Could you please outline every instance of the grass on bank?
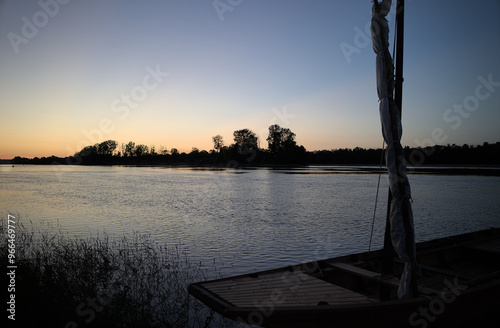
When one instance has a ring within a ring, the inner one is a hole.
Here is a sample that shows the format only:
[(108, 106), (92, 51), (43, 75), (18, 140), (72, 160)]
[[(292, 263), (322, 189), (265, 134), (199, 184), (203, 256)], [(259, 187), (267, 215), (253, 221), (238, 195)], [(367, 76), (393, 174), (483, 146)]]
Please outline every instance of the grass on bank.
[[(229, 327), (231, 323), (214, 314), (187, 294), (187, 283), (206, 279), (208, 272), (201, 265), (190, 260), (186, 250), (179, 245), (171, 247), (154, 242), (149, 236), (136, 233), (118, 239), (112, 239), (106, 234), (100, 236), (81, 239), (67, 235), (61, 229), (45, 223), (41, 225), (22, 224), (22, 219), (15, 223), (16, 275), (15, 280), (16, 326), (21, 327), (203, 327)], [(3, 268), (7, 267), (8, 250), (7, 239), (7, 219), (2, 218), (0, 230), (2, 234), (1, 251), (0, 257), (4, 263)]]

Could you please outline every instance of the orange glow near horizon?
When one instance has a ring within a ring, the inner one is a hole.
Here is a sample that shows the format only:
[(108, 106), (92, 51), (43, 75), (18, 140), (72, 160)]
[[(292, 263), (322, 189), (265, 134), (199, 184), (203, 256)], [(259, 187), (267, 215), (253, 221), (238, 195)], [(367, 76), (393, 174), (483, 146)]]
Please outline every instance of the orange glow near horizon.
[[(158, 152), (161, 146), (170, 151), (172, 148), (176, 148), (179, 152), (191, 153), (192, 148), (209, 151), (213, 149), (212, 137), (219, 134), (223, 136), (224, 145), (228, 146), (234, 142), (232, 132), (213, 133), (209, 134), (193, 135), (189, 137), (185, 134), (178, 138), (155, 138), (151, 136), (137, 135), (135, 137), (125, 138), (121, 135), (110, 134), (103, 138), (98, 139), (92, 139), (98, 134), (91, 134), (76, 136), (69, 138), (49, 138), (49, 137), (29, 139), (26, 136), (21, 139), (2, 140), (0, 143), (0, 159), (11, 159), (17, 156), (29, 158), (54, 156), (59, 157), (64, 157), (72, 155), (86, 146), (107, 140), (115, 140), (118, 144), (117, 150), (120, 150), (121, 145), (132, 141), (138, 144), (144, 144), (149, 147), (154, 146)], [(362, 137), (356, 138), (351, 138), (350, 142), (342, 141), (342, 136), (327, 135), (319, 133), (313, 133), (309, 137), (305, 137), (298, 134), (296, 140), (298, 145), (302, 145), (309, 151), (322, 150), (326, 149), (351, 148), (359, 147), (366, 148), (378, 148), (382, 145), (377, 146), (366, 142)], [(267, 148), (267, 142), (262, 130), (260, 134), (253, 130), (258, 135), (261, 148)], [(318, 138), (329, 137), (338, 142), (333, 142), (326, 139), (322, 142), (317, 142)], [(170, 139), (170, 143), (165, 141)], [(292, 132), (298, 133), (292, 129)], [(59, 140), (65, 140), (63, 143)]]
[[(25, 18), (38, 17), (44, 10), (37, 1), (6, 1), (1, 4), (0, 30), (5, 32), (0, 40), (0, 158), (69, 156), (86, 146), (112, 139), (121, 145), (129, 142), (189, 152), (194, 148), (210, 151), (213, 147), (212, 136), (222, 134), (225, 146), (233, 144), (233, 131), (248, 128), (258, 135), (261, 148), (266, 148), (267, 128), (275, 123), (296, 133), (296, 142), (310, 151), (346, 148), (380, 148), (382, 143), (375, 74), (375, 58), (369, 36), (360, 34), (371, 20), (370, 3), (355, 1), (347, 2), (319, 1), (313, 6), (303, 0), (287, 6), (284, 1), (270, 2), (253, 1), (226, 13), (228, 18), (222, 22), (211, 4), (203, 1), (159, 1), (148, 4), (110, 0), (105, 2), (77, 1), (62, 5), (46, 25), (37, 27), (37, 33), (28, 37)], [(433, 130), (442, 131), (438, 143), (471, 145), (499, 141), (500, 107), (500, 43), (491, 41), (500, 36), (499, 1), (486, 0), (471, 5), (466, 1), (454, 1), (454, 15), (449, 16), (449, 2), (437, 3), (431, 12), (423, 2), (414, 2), (407, 12), (405, 35), (405, 83), (403, 99), (403, 143), (411, 147), (433, 144)], [(11, 32), (26, 40), (17, 44), (5, 36)], [(464, 21), (478, 21), (482, 24), (466, 25)], [(395, 19), (392, 14), (388, 19), (392, 27)], [(425, 15), (427, 24), (419, 23)]]

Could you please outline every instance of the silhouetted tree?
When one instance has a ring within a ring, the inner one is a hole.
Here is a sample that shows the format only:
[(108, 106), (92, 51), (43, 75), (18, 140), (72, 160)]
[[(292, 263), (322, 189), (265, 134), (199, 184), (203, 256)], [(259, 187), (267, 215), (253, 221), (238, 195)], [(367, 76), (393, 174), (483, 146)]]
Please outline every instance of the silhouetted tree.
[(269, 134), (267, 139), (269, 151), (271, 157), (271, 161), (289, 164), (296, 163), (305, 163), (307, 159), (307, 152), (303, 146), (297, 146), (295, 139), (295, 134), (288, 128), (283, 128), (276, 124), (269, 127)]
[(92, 146), (88, 145), (90, 146), (85, 146), (78, 154), (83, 157), (88, 156), (94, 155), (97, 154), (96, 147), (95, 145)]
[(233, 132), (234, 140), (234, 144), (230, 146), (229, 151), (229, 159), (233, 161), (240, 162), (248, 162), (246, 163), (254, 162), (256, 159), (259, 151), (258, 146), (258, 139), (255, 133), (248, 129), (238, 130)]
[(162, 155), (167, 155), (169, 153), (168, 149), (165, 148), (167, 147), (161, 146), (160, 145), (159, 153)]
[(296, 136), (291, 130), (287, 128), (283, 128), (276, 124), (269, 127), (269, 134), (267, 139), (268, 145), (269, 150), (271, 154), (275, 155), (289, 151), (291, 151), (296, 147), (295, 136)]
[(99, 143), (94, 145), (90, 145), (83, 148), (79, 152), (75, 154), (75, 158), (76, 157), (82, 160), (79, 162), (82, 164), (91, 164), (97, 161), (98, 161), (98, 153), (97, 155)]
[(117, 143), (116, 141), (112, 140), (107, 140), (95, 146), (97, 155), (111, 156), (116, 149), (118, 144)]
[(140, 157), (145, 155), (148, 154), (149, 149), (147, 145), (140, 144), (135, 147), (135, 151), (134, 152), (137, 157)]
[(213, 137), (212, 138), (214, 145), (214, 149), (215, 149), (220, 153), (223, 147), (224, 147), (223, 138), (221, 135), (217, 135)]
[(126, 156), (132, 157), (131, 156), (135, 155), (135, 142), (130, 141), (130, 142), (125, 145), (125, 149), (124, 154)]
[(234, 140), (235, 144), (237, 145), (238, 149), (241, 153), (245, 153), (250, 152), (257, 149), (258, 147), (258, 139), (254, 132), (248, 129), (241, 129), (243, 130), (238, 130), (233, 132)]

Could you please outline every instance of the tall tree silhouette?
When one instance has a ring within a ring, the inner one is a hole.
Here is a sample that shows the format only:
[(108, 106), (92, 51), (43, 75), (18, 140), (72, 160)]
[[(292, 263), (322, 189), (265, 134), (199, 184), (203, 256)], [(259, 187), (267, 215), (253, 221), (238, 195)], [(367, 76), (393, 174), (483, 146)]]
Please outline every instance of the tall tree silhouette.
[(220, 153), (222, 149), (224, 146), (223, 137), (221, 135), (217, 135), (213, 137), (212, 138), (214, 145), (214, 149), (218, 151)]
[(140, 144), (136, 146), (134, 151), (135, 155), (135, 156), (140, 157), (148, 154), (149, 150), (149, 147), (146, 145)]
[(229, 156), (235, 156), (231, 160), (235, 160), (238, 162), (245, 162), (249, 163), (255, 161), (259, 152), (258, 145), (258, 138), (254, 132), (248, 129), (244, 129), (240, 130), (236, 130), (233, 134), (235, 143), (230, 147), (230, 151), (233, 155)]
[(125, 145), (125, 150), (124, 155), (127, 156), (131, 157), (131, 156), (135, 155), (135, 142), (130, 141), (130, 142)]
[(283, 128), (276, 124), (269, 127), (269, 134), (267, 140), (270, 153), (274, 155), (277, 155), (291, 151), (296, 147), (295, 137), (296, 135), (288, 128)]
[(255, 133), (248, 129), (244, 129), (240, 130), (234, 131), (233, 135), (234, 137), (234, 141), (237, 146), (240, 153), (248, 153), (258, 149), (258, 139)]
[(116, 141), (112, 140), (107, 140), (95, 146), (97, 154), (100, 155), (111, 156), (116, 149), (118, 145)]

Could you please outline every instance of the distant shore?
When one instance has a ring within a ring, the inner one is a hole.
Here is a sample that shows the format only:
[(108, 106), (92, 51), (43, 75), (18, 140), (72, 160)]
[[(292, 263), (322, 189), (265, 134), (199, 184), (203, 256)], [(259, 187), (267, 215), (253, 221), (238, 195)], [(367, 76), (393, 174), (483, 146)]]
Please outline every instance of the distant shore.
[[(222, 168), (257, 167), (270, 167), (274, 168), (285, 167), (332, 166), (362, 166), (366, 168), (371, 166), (376, 168), (384, 164), (384, 151), (380, 149), (366, 149), (362, 148), (307, 151), (304, 147), (294, 146), (287, 150), (277, 151), (272, 149), (250, 148), (246, 149), (240, 147), (236, 144), (216, 150), (199, 150), (195, 148), (189, 153), (179, 153), (175, 148), (170, 151), (162, 150), (159, 154), (154, 148), (150, 149), (143, 145), (136, 146), (142, 151), (116, 151), (116, 142), (111, 140), (92, 146), (88, 146), (71, 156), (63, 157), (56, 156), (28, 158), (17, 156), (10, 160), (0, 160), (0, 164), (82, 165), (161, 166), (218, 167)], [(483, 145), (471, 146), (465, 144), (461, 146), (455, 145), (410, 148), (404, 147), (405, 158), (410, 173), (443, 174), (474, 174), (497, 175), (500, 164), (500, 142), (492, 143), (485, 142)]]

